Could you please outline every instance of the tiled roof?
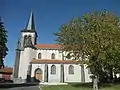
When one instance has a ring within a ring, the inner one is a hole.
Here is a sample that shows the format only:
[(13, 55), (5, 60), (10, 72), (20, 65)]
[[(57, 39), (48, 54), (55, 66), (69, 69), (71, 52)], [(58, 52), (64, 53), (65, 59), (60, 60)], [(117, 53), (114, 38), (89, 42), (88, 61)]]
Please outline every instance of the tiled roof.
[(60, 63), (67, 64), (78, 63), (74, 60), (63, 60), (51, 59), (34, 59), (36, 60), (32, 60), (31, 63), (50, 63), (57, 64), (55, 63), (59, 64)]
[(0, 68), (0, 73), (11, 73), (12, 75), (13, 69), (13, 68), (6, 67), (1, 69)]
[(58, 44), (38, 44), (34, 46), (38, 49), (60, 49), (60, 45)]

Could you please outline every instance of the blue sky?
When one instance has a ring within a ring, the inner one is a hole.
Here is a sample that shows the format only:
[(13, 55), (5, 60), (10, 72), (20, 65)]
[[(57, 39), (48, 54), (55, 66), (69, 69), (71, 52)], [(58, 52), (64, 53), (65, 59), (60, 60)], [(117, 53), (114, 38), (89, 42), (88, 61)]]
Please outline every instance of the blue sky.
[(67, 23), (71, 18), (83, 15), (84, 13), (94, 11), (99, 11), (103, 9), (106, 9), (115, 13), (119, 16), (120, 16), (120, 0), (0, 0), (0, 15), (3, 19), (5, 27), (8, 32), (8, 41), (7, 45), (9, 49), (8, 55), (6, 56), (5, 61), (5, 65), (12, 66), (13, 66), (15, 58), (15, 50), (17, 41), (20, 36), (20, 31), (25, 28), (30, 12), (33, 11), (34, 13), (34, 18), (36, 26), (36, 30), (38, 34), (38, 43), (44, 44), (43, 43), (47, 44), (50, 43), (55, 43), (55, 41), (56, 37), (53, 34), (53, 33), (58, 31), (61, 25)]

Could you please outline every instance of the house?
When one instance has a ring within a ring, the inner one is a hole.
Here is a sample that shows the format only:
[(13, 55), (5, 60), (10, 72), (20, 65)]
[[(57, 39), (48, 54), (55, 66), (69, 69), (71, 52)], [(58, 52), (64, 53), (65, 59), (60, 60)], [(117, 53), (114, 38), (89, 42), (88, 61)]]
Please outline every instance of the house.
[(13, 69), (10, 67), (3, 67), (5, 68), (1, 68), (0, 71), (0, 77), (3, 81), (7, 80), (6, 81), (12, 80), (12, 73)]

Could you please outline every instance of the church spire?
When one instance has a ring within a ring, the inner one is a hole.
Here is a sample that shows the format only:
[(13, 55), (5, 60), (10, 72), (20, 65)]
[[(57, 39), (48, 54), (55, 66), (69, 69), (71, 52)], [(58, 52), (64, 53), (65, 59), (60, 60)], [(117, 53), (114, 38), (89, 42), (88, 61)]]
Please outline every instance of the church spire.
[(25, 30), (35, 31), (35, 27), (34, 20), (33, 11), (32, 13), (31, 11), (30, 16), (27, 23)]

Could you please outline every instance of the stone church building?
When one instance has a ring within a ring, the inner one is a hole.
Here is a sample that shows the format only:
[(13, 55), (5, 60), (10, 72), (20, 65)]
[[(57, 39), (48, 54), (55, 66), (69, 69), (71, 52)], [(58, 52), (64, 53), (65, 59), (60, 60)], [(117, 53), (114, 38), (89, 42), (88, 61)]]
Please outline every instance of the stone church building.
[[(76, 82), (91, 82), (90, 73), (89, 69), (85, 66), (84, 71), (84, 76), (83, 78), (81, 74), (81, 66), (77, 64), (76, 63), (74, 60), (68, 60), (68, 59), (64, 57), (66, 53), (65, 50), (63, 53), (60, 49), (60, 45), (56, 44), (38, 44), (37, 41), (38, 35), (35, 29), (35, 26), (34, 19), (32, 11), (31, 13), (26, 26), (22, 31), (21, 29), (20, 37), (17, 44), (15, 61), (13, 71), (13, 81), (16, 83), (20, 82), (23, 83), (28, 82), (32, 82), (39, 81), (45, 83), (43, 82), (54, 83), (59, 83)], [(84, 81), (83, 80), (84, 77), (84, 80)]]

